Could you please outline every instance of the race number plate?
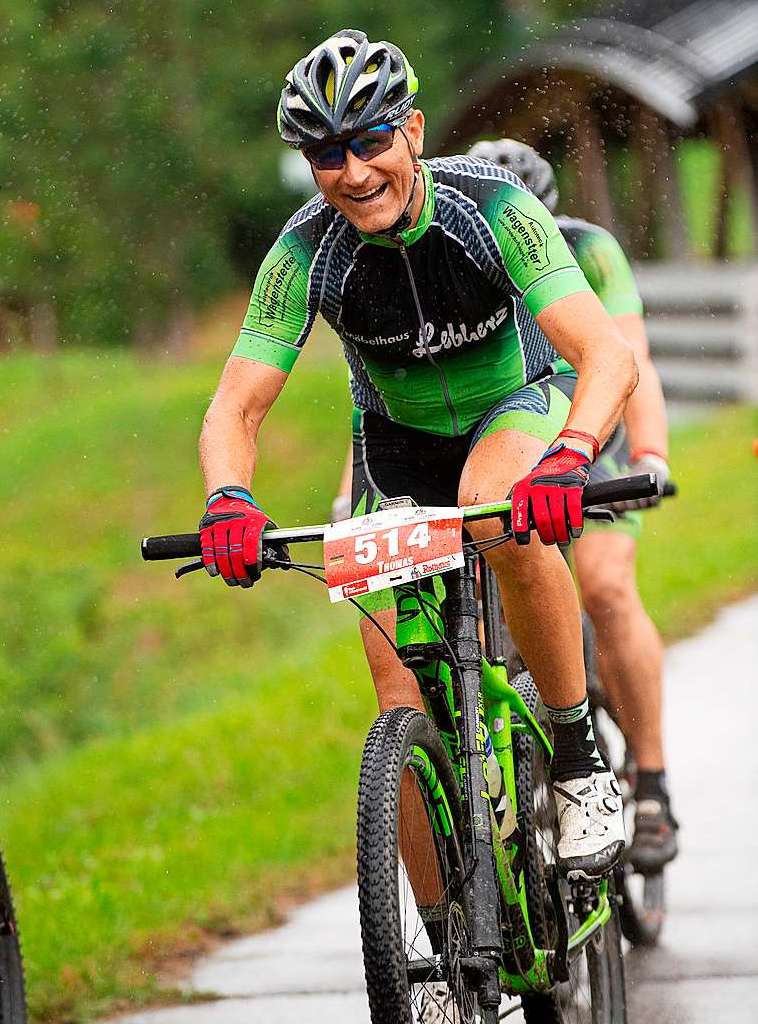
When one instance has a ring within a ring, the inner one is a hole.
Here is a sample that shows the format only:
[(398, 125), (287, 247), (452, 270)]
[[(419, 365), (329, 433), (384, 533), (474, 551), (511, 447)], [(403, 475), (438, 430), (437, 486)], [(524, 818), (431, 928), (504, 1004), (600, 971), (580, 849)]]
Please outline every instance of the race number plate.
[(453, 507), (421, 507), (412, 506), (386, 509), (327, 526), (324, 536), (324, 557), (326, 576), (331, 601), (335, 602), (390, 588), (399, 584), (459, 567), (464, 564), (462, 537), (463, 510)]

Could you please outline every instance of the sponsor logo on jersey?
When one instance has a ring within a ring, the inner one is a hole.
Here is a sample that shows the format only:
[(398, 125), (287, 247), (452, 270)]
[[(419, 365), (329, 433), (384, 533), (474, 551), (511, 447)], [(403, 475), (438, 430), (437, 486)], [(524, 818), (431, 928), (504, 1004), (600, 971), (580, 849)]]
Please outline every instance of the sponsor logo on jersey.
[[(417, 358), (424, 358), (441, 352), (459, 348), (482, 340), (495, 331), (506, 321), (511, 311), (510, 303), (497, 310), (489, 317), (472, 326), (461, 322), (456, 325), (448, 321), (441, 329), (432, 322), (427, 322), (425, 340), (419, 328), (412, 353)], [(342, 330), (343, 335), (354, 344), (372, 347), (393, 346), (403, 348), (410, 344), (412, 336), (410, 331), (401, 334), (384, 336), (380, 335), (370, 337)]]
[(497, 218), (499, 223), (507, 232), (514, 244), (524, 266), (539, 271), (546, 269), (550, 263), (548, 254), (547, 235), (543, 227), (533, 218), (524, 213), (515, 203), (504, 201), (498, 204)]
[(294, 249), (287, 249), (282, 255), (268, 270), (261, 281), (258, 291), (259, 323), (264, 326), (270, 326), (285, 319), (285, 313), (288, 303), (288, 296), (299, 270), (299, 265)]
[(439, 333), (439, 342), (435, 341), (437, 331), (434, 323), (427, 323), (426, 344), (419, 329), (417, 344), (413, 351), (413, 355), (418, 358), (457, 348), (480, 341), (499, 328), (507, 319), (510, 312), (510, 305), (505, 305), (499, 309), (491, 316), (485, 320), (479, 322), (472, 327), (460, 322), (457, 326), (449, 322), (445, 326)]
[(342, 327), (340, 333), (348, 340), (357, 345), (371, 346), (374, 347), (378, 346), (401, 345), (405, 342), (409, 342), (413, 333), (409, 331), (395, 335), (383, 335), (367, 336), (349, 331)]

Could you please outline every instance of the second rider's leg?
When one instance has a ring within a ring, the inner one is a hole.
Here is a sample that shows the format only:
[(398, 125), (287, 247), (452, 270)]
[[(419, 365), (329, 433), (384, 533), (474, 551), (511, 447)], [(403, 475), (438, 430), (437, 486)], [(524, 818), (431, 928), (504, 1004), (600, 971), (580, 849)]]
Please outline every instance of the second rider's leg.
[(593, 527), (574, 544), (573, 557), (584, 605), (595, 627), (598, 671), (615, 717), (626, 738), (637, 767), (637, 813), (634, 840), (629, 855), (632, 862), (647, 870), (659, 868), (677, 854), (676, 825), (671, 814), (665, 772), (662, 731), (663, 647), (658, 632), (646, 612), (637, 589), (635, 572), (636, 540), (617, 523), (612, 527)]
[(572, 547), (573, 558), (583, 602), (595, 628), (597, 652), (597, 668), (614, 714), (628, 742), (638, 768), (647, 772), (660, 772), (664, 766), (662, 731), (662, 646), (659, 635), (643, 606), (637, 590), (635, 575), (636, 543), (631, 536), (604, 528), (587, 532)]

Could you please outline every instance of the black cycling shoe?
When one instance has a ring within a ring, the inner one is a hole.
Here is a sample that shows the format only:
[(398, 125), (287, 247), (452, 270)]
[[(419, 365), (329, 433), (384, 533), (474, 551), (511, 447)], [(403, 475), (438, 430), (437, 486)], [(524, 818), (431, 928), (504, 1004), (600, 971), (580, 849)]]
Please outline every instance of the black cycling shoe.
[(647, 796), (637, 801), (633, 841), (627, 852), (627, 859), (638, 873), (645, 875), (658, 874), (664, 866), (677, 856), (678, 848), (676, 833), (679, 826), (671, 813), (667, 800)]

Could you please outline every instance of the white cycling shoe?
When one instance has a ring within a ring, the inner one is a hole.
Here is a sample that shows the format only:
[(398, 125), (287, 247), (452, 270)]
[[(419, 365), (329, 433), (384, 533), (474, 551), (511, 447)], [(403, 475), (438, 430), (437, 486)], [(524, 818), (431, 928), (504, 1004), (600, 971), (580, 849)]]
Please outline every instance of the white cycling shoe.
[(460, 1015), (448, 985), (444, 982), (430, 982), (425, 984), (420, 1003), (418, 1018), (418, 1024), (460, 1024)]
[(553, 789), (557, 806), (560, 831), (560, 840), (558, 844), (558, 866), (561, 873), (570, 879), (598, 879), (607, 873), (617, 861), (626, 844), (621, 790), (613, 772), (607, 771), (585, 777), (554, 782)]

